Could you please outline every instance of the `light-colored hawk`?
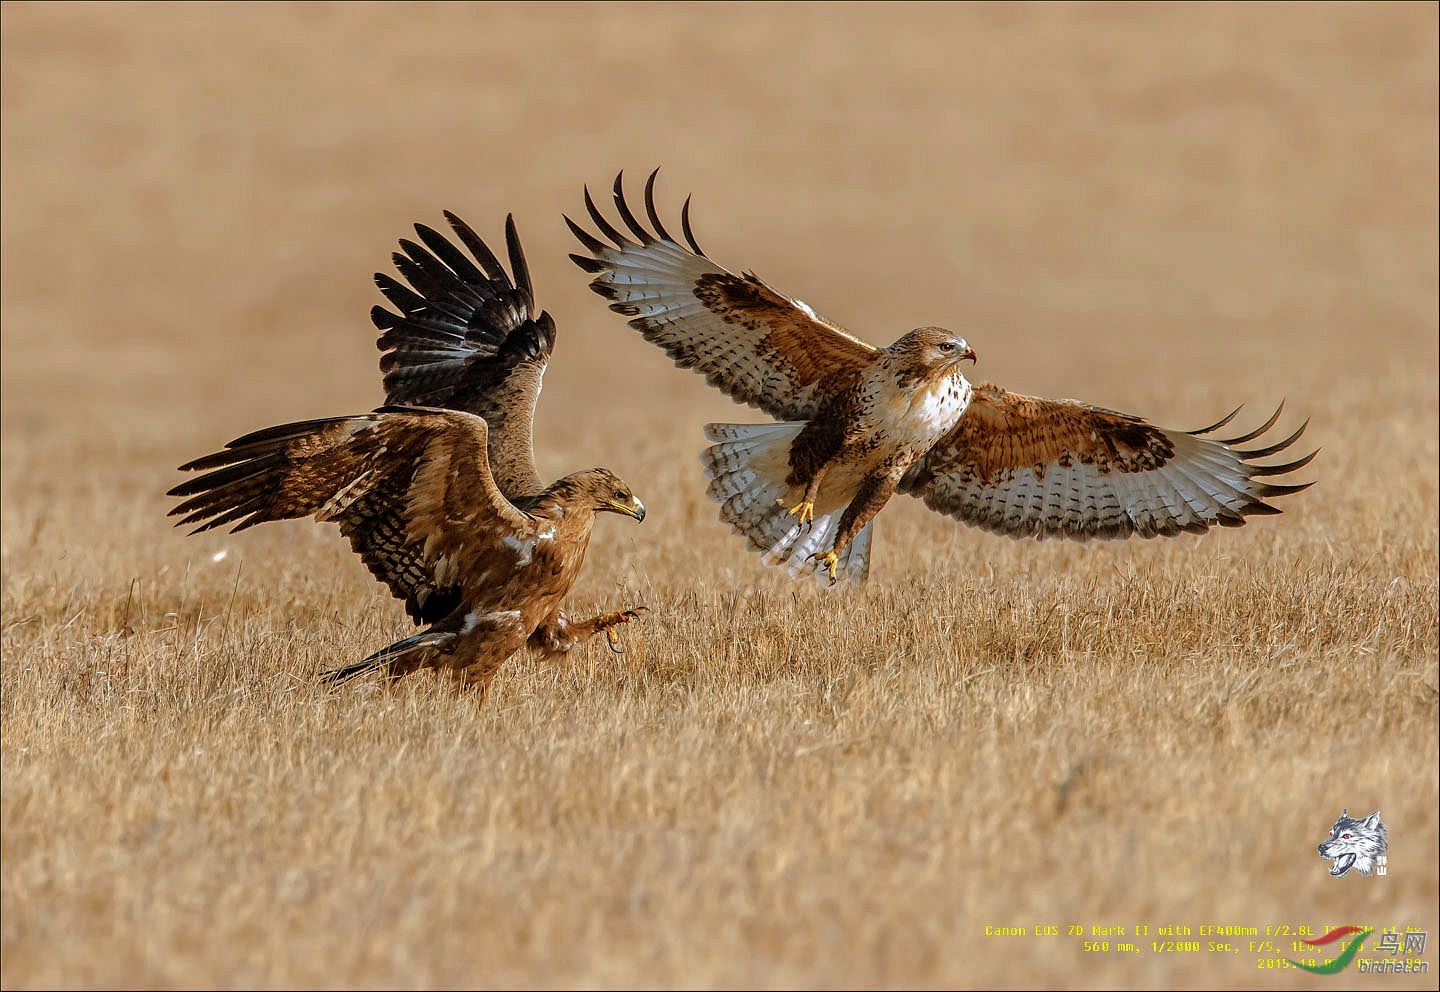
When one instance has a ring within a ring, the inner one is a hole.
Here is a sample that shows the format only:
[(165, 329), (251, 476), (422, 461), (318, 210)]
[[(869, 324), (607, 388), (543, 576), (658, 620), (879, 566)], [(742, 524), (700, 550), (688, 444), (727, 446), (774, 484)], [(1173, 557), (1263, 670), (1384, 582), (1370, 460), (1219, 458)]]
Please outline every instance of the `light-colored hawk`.
[(1315, 452), (1281, 465), (1258, 462), (1289, 447), (1306, 428), (1274, 443), (1242, 449), (1276, 424), (1280, 411), (1258, 428), (1223, 440), (1214, 436), (1236, 413), (1194, 432), (1162, 429), (1134, 416), (1067, 399), (1045, 399), (1013, 393), (996, 384), (970, 384), (960, 366), (976, 356), (964, 338), (938, 327), (918, 327), (884, 348), (873, 347), (750, 273), (735, 274), (706, 257), (691, 229), (688, 197), (681, 214), (682, 243), (667, 231), (654, 204), (654, 172), (643, 191), (647, 225), (635, 216), (617, 176), (613, 201), (627, 233), (609, 222), (586, 189), (585, 204), (599, 235), (565, 218), (587, 253), (570, 257), (595, 278), (589, 285), (646, 338), (737, 401), (757, 407), (778, 420), (770, 424), (709, 424), (703, 462), (722, 518), (771, 564), (786, 563), (793, 575), (818, 562), (817, 575), (833, 584), (838, 573), (861, 585), (868, 572), (873, 517), (897, 491), (919, 497), (932, 509), (970, 524), (1015, 537), (1115, 538), (1203, 532), (1213, 526), (1239, 526), (1248, 515), (1280, 513), (1268, 500), (1309, 486), (1265, 481), (1308, 465)]

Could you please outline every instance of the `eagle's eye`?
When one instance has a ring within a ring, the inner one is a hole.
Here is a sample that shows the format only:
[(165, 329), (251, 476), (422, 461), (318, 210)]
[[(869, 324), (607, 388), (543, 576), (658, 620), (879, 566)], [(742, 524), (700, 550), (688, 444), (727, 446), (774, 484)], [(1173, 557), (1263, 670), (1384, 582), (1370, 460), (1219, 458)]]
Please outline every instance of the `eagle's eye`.
[(623, 490), (616, 490), (614, 493), (614, 498), (618, 500), (624, 500), (629, 498), (627, 493)]
[(951, 341), (947, 341), (939, 344), (938, 347), (941, 352), (952, 352), (957, 347), (955, 343)]

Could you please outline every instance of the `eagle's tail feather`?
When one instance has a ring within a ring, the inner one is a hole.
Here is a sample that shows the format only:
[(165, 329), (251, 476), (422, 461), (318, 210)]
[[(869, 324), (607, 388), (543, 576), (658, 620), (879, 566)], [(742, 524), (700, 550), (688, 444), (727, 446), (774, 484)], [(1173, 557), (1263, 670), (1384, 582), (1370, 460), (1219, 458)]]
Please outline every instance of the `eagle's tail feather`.
[[(769, 424), (707, 424), (706, 436), (715, 443), (700, 456), (710, 482), (707, 494), (721, 506), (720, 517), (746, 539), (751, 549), (762, 553), (766, 565), (785, 565), (792, 576), (812, 568), (821, 582), (828, 585), (828, 574), (818, 570), (811, 557), (830, 549), (846, 506), (820, 507), (810, 527), (804, 529), (789, 511), (803, 494), (788, 484), (790, 445), (806, 424), (800, 421)], [(868, 572), (872, 528), (868, 525), (842, 553), (837, 574), (843, 574), (855, 585), (863, 585)]]
[(512, 610), (483, 613), (461, 606), (430, 627), (399, 640), (356, 663), (320, 675), (322, 684), (340, 684), (368, 671), (384, 670), (389, 678), (395, 679), (423, 667), (452, 667), (467, 685), (484, 686), (499, 665), (523, 643), (527, 633), (520, 610)]
[(384, 668), (392, 679), (397, 678), (421, 667), (433, 657), (433, 653), (453, 648), (457, 635), (455, 631), (437, 631), (430, 629), (403, 638), (359, 661), (340, 668), (322, 673), (319, 680), (324, 684), (334, 685), (342, 683), (366, 672)]

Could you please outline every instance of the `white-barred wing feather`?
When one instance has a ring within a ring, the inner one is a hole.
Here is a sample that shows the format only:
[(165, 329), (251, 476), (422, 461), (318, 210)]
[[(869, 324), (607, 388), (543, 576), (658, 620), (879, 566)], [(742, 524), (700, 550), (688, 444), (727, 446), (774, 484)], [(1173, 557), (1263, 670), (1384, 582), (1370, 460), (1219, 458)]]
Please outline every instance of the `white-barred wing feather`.
[(900, 490), (920, 497), (931, 509), (999, 534), (1018, 537), (1113, 538), (1201, 533), (1215, 526), (1241, 526), (1250, 515), (1282, 512), (1266, 500), (1302, 491), (1311, 484), (1275, 484), (1264, 480), (1304, 468), (1318, 452), (1276, 466), (1258, 462), (1287, 449), (1303, 434), (1306, 424), (1276, 443), (1252, 449), (1238, 447), (1261, 436), (1278, 422), (1280, 409), (1259, 428), (1224, 440), (1212, 436), (1235, 417), (1238, 410), (1211, 426), (1190, 432), (1158, 428), (1139, 418), (1071, 400), (1049, 400), (1015, 394), (989, 383), (976, 386), (970, 408), (955, 428), (905, 474)]
[(678, 366), (696, 371), (728, 395), (783, 420), (803, 420), (814, 416), (827, 394), (824, 384), (835, 377), (851, 377), (872, 362), (879, 351), (817, 315), (811, 307), (782, 293), (748, 272), (738, 276), (715, 263), (702, 252), (691, 231), (688, 197), (682, 212), (682, 227), (688, 248), (674, 240), (665, 229), (654, 203), (655, 170), (646, 182), (644, 197), (649, 229), (636, 217), (625, 197), (621, 175), (614, 184), (614, 203), (631, 238), (610, 223), (585, 189), (585, 203), (591, 221), (608, 243), (566, 217), (567, 225), (590, 254), (570, 256), (580, 267), (596, 276), (589, 285), (648, 340), (662, 347)]

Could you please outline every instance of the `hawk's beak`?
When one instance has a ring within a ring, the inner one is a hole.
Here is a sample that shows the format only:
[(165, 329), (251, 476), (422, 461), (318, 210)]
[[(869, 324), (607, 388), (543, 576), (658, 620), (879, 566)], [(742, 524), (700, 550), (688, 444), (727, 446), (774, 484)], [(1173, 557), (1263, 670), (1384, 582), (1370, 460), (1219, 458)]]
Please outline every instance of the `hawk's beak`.
[(644, 505), (639, 499), (632, 496), (629, 504), (616, 501), (611, 501), (610, 505), (614, 508), (616, 512), (631, 516), (639, 522), (643, 521), (646, 515), (646, 509)]
[(976, 355), (972, 348), (967, 346), (964, 351), (952, 355), (943, 367), (949, 369), (956, 369), (962, 363), (967, 360), (971, 361), (972, 363), (976, 363)]

